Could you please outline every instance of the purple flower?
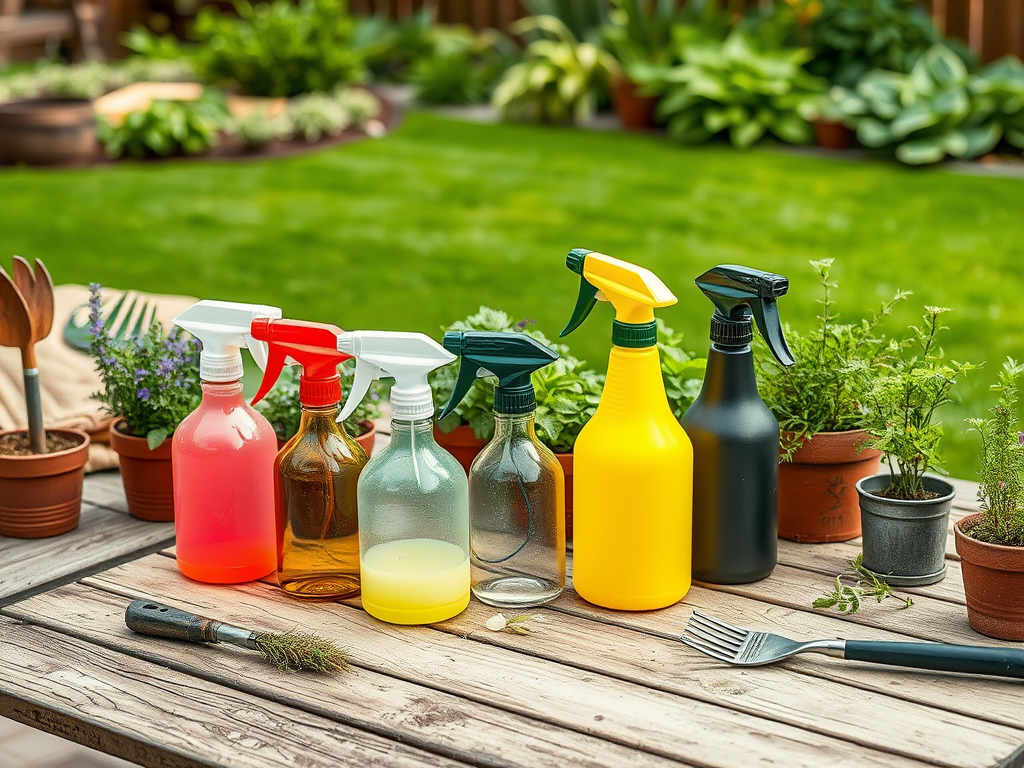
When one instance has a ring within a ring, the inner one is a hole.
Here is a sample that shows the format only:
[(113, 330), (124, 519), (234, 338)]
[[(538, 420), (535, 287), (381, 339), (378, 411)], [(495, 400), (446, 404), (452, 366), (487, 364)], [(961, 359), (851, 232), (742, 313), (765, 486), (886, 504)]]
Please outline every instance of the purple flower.
[(1024, 432), (1019, 431), (1017, 436), (1018, 438), (1018, 444), (1024, 446)]
[(157, 375), (162, 378), (167, 378), (176, 370), (177, 366), (174, 360), (169, 357), (163, 357), (158, 363), (156, 369)]
[(135, 382), (138, 383), (142, 381), (145, 377), (149, 375), (148, 371), (140, 368), (136, 370), (134, 375), (135, 377)]
[(150, 394), (150, 389), (143, 387), (137, 391), (137, 396), (140, 400), (144, 401), (148, 401)]
[(516, 325), (517, 329), (523, 330), (530, 325), (535, 324), (536, 320), (526, 318), (522, 318)]

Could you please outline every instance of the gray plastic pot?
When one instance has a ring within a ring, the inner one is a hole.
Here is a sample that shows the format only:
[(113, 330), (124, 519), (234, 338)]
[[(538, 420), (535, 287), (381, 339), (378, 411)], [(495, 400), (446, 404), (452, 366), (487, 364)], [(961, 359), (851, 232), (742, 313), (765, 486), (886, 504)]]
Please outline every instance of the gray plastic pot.
[(946, 575), (945, 557), (950, 509), (956, 490), (951, 484), (937, 477), (926, 476), (923, 480), (924, 489), (938, 495), (934, 498), (925, 500), (900, 500), (874, 495), (889, 485), (891, 481), (889, 473), (865, 478), (856, 483), (862, 516), (863, 566), (893, 586), (920, 586), (940, 582)]

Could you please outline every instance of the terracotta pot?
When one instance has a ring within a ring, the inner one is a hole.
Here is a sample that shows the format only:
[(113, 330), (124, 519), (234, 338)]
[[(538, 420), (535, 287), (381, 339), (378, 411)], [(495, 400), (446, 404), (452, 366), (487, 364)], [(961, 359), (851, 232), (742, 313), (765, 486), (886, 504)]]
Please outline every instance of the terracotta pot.
[(453, 455), (463, 467), (467, 474), (474, 459), (486, 444), (486, 440), (476, 438), (472, 428), (467, 425), (461, 425), (451, 432), (446, 433), (439, 429), (435, 423), (433, 430), (434, 438), (439, 445)]
[(840, 121), (825, 120), (820, 118), (814, 121), (814, 128), (817, 146), (827, 149), (839, 150), (850, 148), (854, 142), (854, 133)]
[(642, 96), (638, 94), (639, 86), (626, 78), (617, 78), (613, 85), (613, 99), (617, 115), (624, 130), (629, 131), (641, 131), (650, 130), (656, 127), (655, 112), (659, 97), (655, 96)]
[(1003, 546), (979, 541), (965, 533), (982, 518), (982, 514), (973, 514), (962, 519), (954, 527), (956, 552), (960, 555), (969, 623), (979, 633), (1002, 640), (1024, 641), (1024, 547)]
[(173, 487), (171, 453), (172, 438), (168, 437), (159, 447), (150, 452), (146, 438), (131, 436), (123, 430), (125, 423), (123, 418), (119, 418), (110, 427), (110, 446), (119, 456), (120, 472), (125, 491), (129, 514), (138, 519), (154, 522), (173, 522), (174, 516)]
[(91, 101), (83, 99), (29, 99), (0, 104), (0, 163), (25, 163), (31, 165), (63, 164), (89, 161), (96, 153), (96, 133), (95, 118)]
[[(48, 454), (24, 456), (0, 456), (0, 535), (21, 538), (40, 538), (62, 534), (75, 528), (79, 523), (84, 472), (90, 441), (87, 433), (68, 429), (50, 429), (46, 432), (79, 442), (74, 448)], [(24, 430), (0, 431), (0, 437), (9, 434), (24, 433)]]
[[(778, 536), (789, 540), (814, 543), (845, 541), (861, 536), (861, 518), (856, 483), (864, 478), (881, 472), (880, 450), (856, 450), (869, 437), (863, 429), (841, 432), (821, 432), (805, 440), (790, 462), (781, 462), (779, 466), (778, 511)], [(784, 436), (790, 440), (793, 436), (788, 433)]]
[(556, 453), (555, 455), (562, 467), (565, 481), (565, 536), (567, 541), (571, 541), (573, 534), (573, 453), (561, 454)]

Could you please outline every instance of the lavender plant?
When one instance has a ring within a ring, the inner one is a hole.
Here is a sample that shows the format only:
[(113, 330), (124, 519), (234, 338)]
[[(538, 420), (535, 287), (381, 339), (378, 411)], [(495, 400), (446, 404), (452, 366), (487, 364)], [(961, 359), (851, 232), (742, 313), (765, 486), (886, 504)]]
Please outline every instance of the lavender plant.
[(982, 518), (967, 531), (973, 538), (989, 543), (1010, 546), (1024, 547), (1024, 432), (1020, 432), (1018, 419), (1019, 379), (1024, 370), (1024, 366), (1008, 358), (993, 389), (998, 393), (998, 401), (988, 418), (967, 420), (974, 430), (980, 434), (982, 442), (978, 497), (981, 504)]
[(155, 450), (171, 435), (183, 419), (197, 407), (201, 398), (201, 389), (198, 369), (199, 343), (176, 327), (166, 335), (160, 322), (153, 322), (144, 336), (117, 340), (101, 314), (102, 294), (100, 285), (93, 283), (90, 287), (90, 350), (103, 385), (103, 390), (93, 395), (110, 415), (123, 417), (128, 435), (146, 438), (150, 450)]

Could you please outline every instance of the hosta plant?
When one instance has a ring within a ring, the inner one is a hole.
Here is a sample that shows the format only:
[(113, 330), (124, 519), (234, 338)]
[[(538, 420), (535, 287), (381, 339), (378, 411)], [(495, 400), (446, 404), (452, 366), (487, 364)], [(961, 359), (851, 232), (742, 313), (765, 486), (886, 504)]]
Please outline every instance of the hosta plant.
[[(947, 157), (962, 159), (974, 158), (993, 150), (1003, 133), (1003, 119), (1013, 125), (1013, 119), (1021, 114), (1021, 102), (1015, 98), (1013, 78), (999, 78), (999, 70), (993, 70), (991, 77), (971, 76), (959, 56), (943, 45), (936, 45), (923, 54), (907, 75), (878, 69), (863, 77), (854, 89), (841, 92), (839, 106), (855, 125), (859, 142), (871, 148), (895, 147), (896, 158), (905, 163), (917, 165), (940, 162)], [(1024, 138), (1014, 127), (1011, 137), (1018, 139)], [(996, 117), (1003, 107), (1011, 108), (1009, 112)]]
[(116, 158), (126, 154), (138, 158), (157, 156), (166, 157), (175, 154), (200, 154), (216, 144), (219, 130), (228, 124), (229, 117), (222, 99), (217, 95), (208, 92), (196, 102), (154, 101), (149, 108), (127, 114), (121, 124), (113, 125), (105, 121), (99, 122), (99, 137), (109, 157)]
[(508, 37), (496, 30), (490, 29), (475, 34), (471, 29), (451, 24), (449, 34), (436, 36), (431, 54), (421, 58), (413, 64), (409, 80), (417, 100), (424, 103), (443, 104), (475, 104), (487, 101), (500, 77), (518, 57), (518, 49)]
[(968, 420), (981, 437), (981, 446), (978, 496), (983, 517), (969, 529), (969, 535), (984, 542), (1008, 546), (1024, 547), (1024, 434), (1021, 430), (1018, 416), (1019, 380), (1024, 371), (1024, 366), (1009, 358), (1001, 370), (997, 384), (992, 387), (998, 394), (998, 401), (988, 418)]
[(649, 93), (663, 94), (656, 113), (666, 123), (670, 137), (687, 144), (698, 144), (724, 133), (736, 147), (748, 147), (769, 133), (788, 143), (803, 144), (811, 141), (813, 130), (803, 114), (815, 105), (824, 89), (824, 82), (808, 74), (802, 66), (811, 55), (808, 49), (759, 50), (754, 41), (741, 31), (734, 31), (722, 42), (692, 35), (686, 26), (675, 29), (681, 65), (649, 70), (642, 79)]
[(524, 51), (523, 60), (506, 71), (494, 91), (491, 103), (508, 118), (553, 123), (578, 123), (590, 117), (595, 111), (599, 94), (619, 68), (613, 56), (595, 44), (579, 41), (562, 21), (552, 16), (535, 16), (523, 19), (512, 25), (511, 32), (532, 38)]
[(1006, 141), (1019, 148), (1024, 149), (1024, 64), (1015, 56), (1006, 56), (983, 68), (971, 81), (971, 90), (980, 111), (990, 112), (992, 121), (1000, 127)]

